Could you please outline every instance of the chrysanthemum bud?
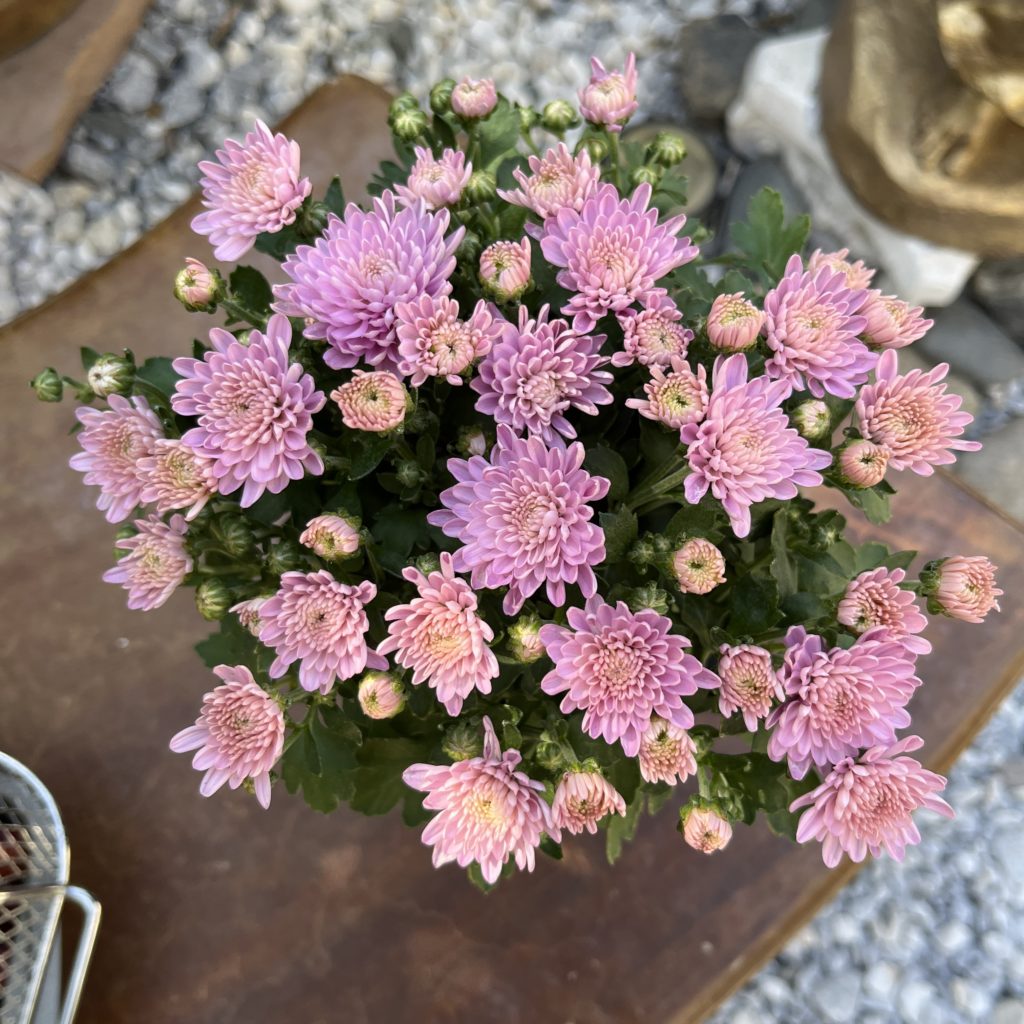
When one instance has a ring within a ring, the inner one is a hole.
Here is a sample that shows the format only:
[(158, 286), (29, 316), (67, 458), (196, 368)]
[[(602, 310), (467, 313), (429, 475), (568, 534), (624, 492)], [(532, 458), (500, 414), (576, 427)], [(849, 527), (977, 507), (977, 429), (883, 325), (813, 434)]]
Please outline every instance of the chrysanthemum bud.
[(390, 673), (375, 671), (370, 671), (365, 674), (359, 684), (358, 691), (358, 701), (363, 712), (371, 719), (382, 720), (394, 717), (403, 709), (406, 701), (406, 693), (405, 688), (399, 679)]
[(497, 103), (497, 94), (494, 82), (490, 79), (475, 80), (467, 77), (462, 79), (453, 89), (450, 102), (453, 111), (464, 120), (474, 120), (486, 117), (493, 111)]
[(398, 112), (411, 109), (419, 109), (418, 99), (409, 91), (404, 91), (395, 97), (391, 102), (389, 106), (389, 117)]
[(652, 541), (649, 537), (643, 537), (634, 544), (629, 553), (630, 561), (636, 566), (642, 568), (650, 565), (656, 561), (658, 554)]
[(633, 589), (629, 596), (627, 603), (631, 611), (638, 612), (649, 609), (663, 615), (667, 614), (669, 609), (669, 596), (667, 592), (650, 584)]
[(388, 123), (395, 137), (404, 142), (413, 142), (422, 136), (428, 127), (428, 117), (419, 107), (402, 107), (389, 113)]
[(269, 572), (275, 575), (280, 575), (286, 572), (297, 570), (306, 567), (307, 563), (301, 548), (291, 540), (282, 540), (271, 546), (266, 559), (266, 565)]
[(437, 553), (433, 552), (429, 552), (418, 555), (414, 560), (413, 564), (417, 570), (426, 576), (433, 572), (440, 571), (440, 559)]
[(456, 449), (460, 455), (466, 458), (485, 455), (493, 443), (493, 438), (489, 439), (482, 427), (471, 425), (460, 428), (456, 444)]
[(608, 154), (609, 150), (608, 143), (602, 138), (596, 135), (587, 137), (584, 142), (584, 148), (593, 162), (598, 165)]
[(659, 131), (647, 149), (648, 160), (667, 168), (679, 163), (687, 156), (687, 148), (684, 138), (677, 133), (669, 131)]
[(300, 543), (311, 550), (320, 557), (328, 561), (341, 559), (353, 554), (358, 550), (360, 543), (359, 524), (337, 514), (326, 514), (315, 517), (308, 522), (305, 529), (300, 536)]
[(670, 537), (663, 534), (654, 534), (650, 539), (654, 546), (656, 552), (660, 555), (664, 555), (670, 552), (673, 548), (673, 543)]
[(984, 556), (953, 556), (929, 562), (920, 574), (921, 592), (927, 599), (929, 612), (975, 623), (981, 623), (991, 610), (1001, 611), (997, 598), (1004, 592), (996, 586), (996, 566)]
[(861, 489), (873, 487), (883, 480), (891, 454), (887, 447), (864, 439), (855, 439), (844, 445), (840, 450), (837, 461), (840, 476), (844, 483), (853, 488)]
[(409, 394), (396, 376), (386, 371), (364, 372), (356, 369), (354, 377), (331, 392), (330, 397), (338, 405), (344, 425), (352, 429), (380, 433), (386, 433), (396, 429), (402, 424), (411, 405)]
[(585, 830), (592, 834), (596, 834), (598, 822), (608, 814), (626, 815), (626, 803), (615, 788), (597, 771), (588, 771), (580, 768), (565, 772), (556, 790), (551, 809), (553, 821), (557, 827), (563, 828), (573, 834), (580, 834)]
[(807, 400), (798, 405), (792, 414), (792, 420), (795, 427), (800, 434), (809, 441), (821, 440), (831, 433), (831, 415), (827, 404), (820, 400)]
[(476, 262), (481, 253), (482, 243), (478, 235), (467, 230), (456, 250), (456, 258), (458, 262), (468, 264)]
[(418, 463), (412, 460), (401, 460), (396, 467), (396, 476), (400, 484), (404, 487), (414, 487), (421, 483), (423, 479), (423, 472)]
[(604, 127), (609, 131), (619, 132), (639, 106), (636, 98), (637, 78), (635, 56), (631, 52), (623, 69), (608, 71), (596, 57), (591, 59), (591, 80), (579, 94), (580, 112), (589, 123)]
[(555, 773), (562, 771), (567, 767), (566, 758), (562, 747), (557, 743), (541, 740), (537, 745), (534, 755), (534, 759), (541, 767), (550, 772)]
[(663, 169), (657, 165), (644, 164), (634, 169), (630, 175), (630, 184), (635, 187), (644, 184), (655, 186), (659, 183), (663, 175)]
[(274, 595), (266, 594), (235, 604), (228, 611), (238, 616), (239, 622), (251, 635), (258, 637), (262, 626), (262, 621), (260, 617), (260, 610), (265, 602)]
[(195, 598), (196, 607), (204, 619), (211, 621), (219, 620), (227, 614), (233, 602), (231, 592), (224, 582), (218, 577), (210, 577), (202, 581), (196, 589)]
[(115, 394), (129, 394), (135, 375), (135, 367), (129, 360), (112, 354), (105, 354), (100, 356), (87, 372), (87, 382), (94, 394), (102, 398)]
[(62, 401), (63, 391), (63, 381), (60, 375), (52, 368), (47, 368), (31, 380), (30, 385), (40, 401), (53, 403)]
[(174, 295), (189, 312), (213, 312), (223, 294), (223, 282), (218, 273), (209, 269), (201, 262), (193, 258), (186, 258), (185, 267), (179, 271), (175, 278)]
[(692, 803), (683, 808), (680, 813), (680, 826), (685, 841), (694, 849), (707, 854), (713, 853), (726, 847), (732, 837), (732, 826), (713, 807)]
[(447, 78), (439, 82), (430, 90), (429, 101), (431, 109), (435, 114), (442, 115), (451, 111), (451, 97), (456, 84), (455, 80)]
[(672, 567), (681, 592), (701, 595), (706, 594), (725, 581), (725, 561), (719, 549), (709, 541), (703, 538), (690, 538), (673, 554)]
[(241, 516), (226, 516), (218, 520), (216, 528), (221, 538), (224, 549), (227, 553), (235, 557), (241, 557), (245, 555), (253, 548), (254, 538), (252, 527), (247, 519)]
[(518, 300), (531, 284), (531, 249), (529, 239), (525, 237), (519, 242), (499, 241), (487, 247), (480, 256), (479, 275), (486, 292), (498, 302), (509, 302)]
[(483, 741), (479, 724), (464, 719), (459, 721), (446, 731), (442, 743), (442, 749), (446, 756), (455, 762), (467, 760), (481, 755), (483, 750)]
[(742, 293), (721, 294), (715, 298), (708, 316), (706, 328), (710, 344), (720, 351), (731, 353), (748, 350), (756, 344), (764, 319), (764, 313), (743, 297)]
[(508, 632), (508, 641), (510, 653), (515, 660), (521, 663), (528, 664), (536, 661), (545, 654), (545, 649), (540, 639), (540, 629), (542, 624), (536, 616), (523, 616), (511, 625)]
[(537, 123), (539, 116), (536, 110), (529, 106), (517, 106), (516, 110), (519, 117), (520, 127), (520, 131), (524, 134), (528, 133), (533, 126)]
[(474, 202), (481, 203), (493, 199), (496, 193), (497, 183), (495, 176), (486, 170), (476, 170), (471, 175), (465, 189), (465, 195)]
[(574, 107), (568, 102), (564, 100), (554, 100), (547, 103), (544, 107), (541, 114), (541, 124), (546, 130), (560, 134), (578, 125), (580, 120)]

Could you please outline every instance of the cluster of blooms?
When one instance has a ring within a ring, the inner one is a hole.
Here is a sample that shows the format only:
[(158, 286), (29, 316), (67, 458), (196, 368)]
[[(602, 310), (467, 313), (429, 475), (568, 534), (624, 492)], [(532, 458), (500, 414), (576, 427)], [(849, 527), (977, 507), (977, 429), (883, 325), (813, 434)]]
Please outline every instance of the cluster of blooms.
[[(281, 276), (261, 309), (196, 259), (179, 274), (176, 293), (188, 309), (210, 311), (221, 304), (237, 326), (214, 329), (192, 357), (176, 359), (164, 403), (104, 367), (89, 380), (107, 407), (80, 409), (78, 469), (111, 523), (134, 522), (117, 541), (125, 556), (103, 578), (126, 587), (130, 608), (156, 609), (185, 581), (195, 585), (202, 614), (239, 622), (252, 637), (253, 665), (220, 665), (197, 722), (170, 741), (173, 751), (195, 750), (203, 795), (245, 783), (267, 807), (289, 732), (319, 728), (324, 707), (344, 712), (364, 735), (447, 753), (452, 763), (405, 763), (402, 778), (435, 814), (422, 834), (437, 864), (473, 865), (492, 884), (509, 862), (529, 871), (543, 842), (599, 828), (637, 799), (697, 776), (701, 792), (681, 809), (679, 827), (689, 845), (708, 854), (728, 844), (739, 798), (725, 770), (716, 778), (707, 760), (718, 731), (694, 724), (696, 710), (769, 730), (768, 758), (793, 781), (815, 772), (821, 784), (791, 804), (797, 840), (821, 839), (826, 864), (885, 850), (896, 858), (918, 837), (910, 814), (920, 806), (946, 813), (941, 780), (908, 756), (921, 741), (896, 735), (911, 722), (906, 706), (920, 684), (916, 659), (930, 651), (924, 610), (978, 623), (998, 604), (993, 566), (982, 556), (932, 562), (916, 581), (884, 563), (854, 574), (826, 617), (765, 630), (732, 629), (736, 588), (778, 552), (759, 505), (792, 501), (823, 481), (856, 497), (895, 470), (927, 475), (978, 444), (962, 437), (971, 418), (944, 386), (947, 367), (899, 373), (898, 351), (928, 331), (922, 311), (870, 287), (873, 271), (841, 252), (791, 256), (772, 287), (696, 300), (673, 273), (698, 257), (681, 212), (660, 215), (658, 183), (683, 150), (669, 138), (636, 157), (618, 137), (637, 106), (634, 58), (612, 72), (595, 59), (577, 111), (587, 126), (575, 148), (562, 139), (578, 113), (567, 103), (514, 109), (489, 80), (441, 83), (430, 95), (437, 133), (412, 97), (396, 99), (390, 122), (406, 156), (404, 173), (366, 206), (316, 203), (296, 144), (262, 125), (202, 164), (205, 211), (192, 224), (229, 261), (276, 235), (284, 239)], [(509, 153), (487, 154), (487, 119), (506, 118), (529, 138), (538, 125), (558, 138), (511, 171), (516, 188), (498, 190), (491, 172)], [(641, 781), (624, 794), (609, 779), (625, 762)], [(431, 721), (432, 726), (394, 732), (396, 715)], [(713, 644), (698, 623), (719, 625), (731, 642)], [(643, 447), (648, 433), (658, 438), (656, 459)], [(306, 721), (284, 711), (305, 702)]]

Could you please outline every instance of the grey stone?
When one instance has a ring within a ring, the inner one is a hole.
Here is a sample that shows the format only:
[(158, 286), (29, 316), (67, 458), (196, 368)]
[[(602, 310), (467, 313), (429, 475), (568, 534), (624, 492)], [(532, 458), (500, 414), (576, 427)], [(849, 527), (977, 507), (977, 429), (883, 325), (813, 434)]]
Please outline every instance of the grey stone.
[(1005, 330), (1020, 344), (1024, 344), (1024, 256), (1014, 259), (986, 262), (981, 265), (971, 281), (971, 291), (974, 297)]
[(906, 1024), (934, 1024), (936, 1009), (939, 1002), (939, 995), (934, 986), (922, 979), (912, 978), (901, 987), (898, 994), (897, 1004)]
[(111, 212), (93, 222), (86, 227), (86, 237), (99, 256), (111, 256), (121, 248), (124, 229), (115, 212)]
[(696, 118), (721, 119), (729, 105), (737, 96), (748, 56), (755, 46), (763, 37), (763, 33), (736, 15), (724, 15), (693, 22), (682, 29), (679, 44), (679, 89), (687, 110)]
[(164, 95), (161, 102), (163, 120), (168, 127), (174, 128), (181, 127), (194, 121), (204, 112), (205, 98), (202, 91), (189, 79), (180, 78), (175, 81)]
[(886, 961), (881, 961), (871, 966), (865, 975), (864, 980), (864, 991), (866, 996), (875, 1001), (888, 1004), (899, 982), (900, 974), (896, 966)]
[(957, 977), (952, 980), (951, 987), (954, 1005), (973, 1021), (985, 1021), (991, 1012), (993, 1000), (991, 995), (983, 989), (976, 986), (966, 979)]
[(69, 243), (78, 239), (84, 227), (85, 219), (84, 212), (79, 208), (72, 208), (61, 211), (55, 219), (52, 228), (52, 239), (59, 243)]
[(113, 179), (117, 173), (116, 162), (86, 142), (72, 142), (64, 156), (64, 165), (68, 172), (75, 177), (97, 184), (103, 184)]
[(1017, 823), (1000, 828), (992, 837), (992, 852), (1005, 873), (1007, 885), (1011, 888), (1024, 889), (1024, 822), (1018, 821)]
[(1024, 521), (1024, 487), (1020, 484), (1024, 477), (1024, 419), (1018, 419), (1011, 422), (1003, 429), (986, 437), (981, 451), (960, 454), (954, 470), (965, 482), (994, 504), (1015, 518)]
[(936, 933), (935, 938), (940, 949), (949, 956), (956, 953), (968, 946), (972, 942), (973, 934), (970, 928), (960, 920), (952, 920), (943, 925)]
[(105, 90), (107, 98), (122, 111), (128, 113), (140, 113), (148, 109), (154, 101), (158, 84), (158, 69), (143, 53), (135, 51), (127, 54), (116, 69)]
[(991, 1024), (1024, 1024), (1024, 1000), (1018, 999), (1005, 999), (998, 1003), (992, 1015)]
[(841, 973), (827, 975), (819, 981), (812, 992), (811, 997), (817, 1008), (828, 1024), (846, 1024), (856, 1018), (861, 993), (861, 979), (855, 972), (845, 971)]
[(184, 53), (185, 67), (182, 73), (190, 82), (194, 88), (205, 90), (214, 84), (220, 76), (223, 70), (223, 61), (219, 54), (211, 48), (205, 40), (198, 39), (191, 42), (185, 47)]

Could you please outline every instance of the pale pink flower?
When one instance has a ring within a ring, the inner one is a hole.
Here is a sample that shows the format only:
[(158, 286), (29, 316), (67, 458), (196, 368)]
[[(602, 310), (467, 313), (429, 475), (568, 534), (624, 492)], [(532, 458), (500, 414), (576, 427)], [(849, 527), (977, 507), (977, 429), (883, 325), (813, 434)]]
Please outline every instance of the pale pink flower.
[(694, 339), (694, 333), (679, 322), (682, 314), (671, 300), (665, 298), (659, 305), (637, 312), (630, 310), (616, 316), (623, 331), (623, 349), (614, 353), (611, 358), (612, 366), (623, 367), (638, 362), (642, 365), (668, 367), (674, 358), (685, 359), (689, 344)]
[(982, 556), (953, 556), (941, 560), (934, 572), (922, 576), (933, 578), (925, 584), (924, 593), (937, 603), (942, 612), (951, 617), (973, 623), (981, 623), (991, 610), (1001, 611), (997, 598), (1004, 592), (996, 586), (996, 566), (988, 559)]
[(257, 684), (247, 667), (220, 665), (213, 669), (214, 674), (225, 682), (205, 695), (201, 712), (195, 724), (177, 733), (170, 741), (170, 750), (179, 753), (197, 750), (192, 762), (193, 768), (205, 772), (200, 788), (201, 795), (208, 798), (226, 783), (234, 790), (250, 779), (257, 799), (264, 810), (269, 807), (271, 799), (270, 771), (283, 754), (285, 723), (281, 705)]
[(704, 538), (696, 537), (688, 540), (674, 553), (672, 560), (672, 568), (680, 589), (683, 593), (706, 594), (726, 581), (725, 572), (725, 560), (720, 550), (711, 542)]
[(711, 808), (691, 806), (683, 811), (683, 836), (688, 845), (700, 852), (710, 854), (726, 848), (732, 836), (732, 825)]
[(592, 834), (597, 833), (597, 823), (608, 814), (624, 815), (626, 811), (625, 801), (615, 788), (597, 771), (572, 770), (565, 773), (557, 786), (551, 807), (552, 818), (556, 827), (563, 828), (572, 834), (580, 834), (585, 830)]
[(816, 486), (823, 481), (818, 471), (831, 463), (831, 454), (809, 447), (779, 407), (790, 391), (787, 382), (760, 377), (747, 381), (748, 365), (742, 353), (716, 359), (712, 377), (712, 391), (702, 422), (683, 426), (680, 439), (688, 446), (687, 457), (691, 471), (684, 484), (686, 500), (692, 504), (698, 504), (708, 490), (722, 503), (737, 537), (745, 537), (751, 528), (750, 506), (767, 498), (789, 499), (797, 496), (799, 487)]
[(463, 384), (462, 374), (489, 352), (501, 330), (501, 321), (495, 321), (483, 300), (479, 300), (467, 320), (459, 320), (459, 303), (447, 297), (425, 295), (413, 302), (396, 305), (398, 344), (398, 372), (409, 377), (412, 387), (419, 387), (430, 377), (439, 377), (454, 385)]
[(186, 521), (194, 519), (218, 489), (218, 482), (213, 470), (212, 460), (201, 455), (178, 439), (161, 438), (155, 441), (149, 454), (139, 459), (137, 466), (142, 485), (139, 499), (144, 503), (154, 505), (158, 513), (187, 508)]
[(232, 606), (229, 611), (237, 615), (240, 624), (253, 636), (258, 637), (262, 624), (259, 611), (271, 595), (266, 595), (246, 600)]
[(486, 291), (499, 303), (514, 301), (522, 295), (531, 283), (531, 246), (528, 238), (524, 237), (520, 242), (501, 240), (491, 244), (480, 254), (479, 275)]
[(839, 453), (838, 466), (842, 478), (844, 482), (857, 488), (871, 488), (883, 480), (891, 457), (889, 449), (885, 445), (881, 445), (865, 439), (854, 439), (842, 447)]
[(922, 317), (923, 307), (913, 307), (894, 296), (883, 295), (879, 290), (872, 290), (858, 312), (867, 322), (860, 335), (869, 347), (876, 349), (896, 349), (904, 347), (923, 337), (933, 325), (933, 321)]
[(836, 763), (869, 745), (894, 743), (896, 731), (911, 723), (905, 707), (921, 682), (915, 673), (915, 655), (907, 649), (902, 638), (893, 636), (885, 627), (875, 627), (858, 636), (851, 648), (825, 648), (822, 637), (808, 634), (802, 626), (792, 626), (786, 636), (786, 650), (779, 678), (787, 695), (786, 703), (772, 711), (765, 724), (772, 731), (767, 750), (773, 761), (788, 759), (790, 775), (801, 780), (812, 765), (819, 767)]
[(695, 744), (686, 730), (655, 714), (651, 719), (641, 738), (638, 754), (638, 760), (642, 778), (649, 783), (664, 782), (671, 785), (683, 782), (697, 771)]
[(416, 159), (404, 184), (395, 184), (395, 192), (399, 201), (405, 206), (415, 206), (418, 200), (422, 200), (429, 211), (457, 204), (472, 174), (472, 164), (467, 162), (464, 153), (459, 150), (445, 149), (439, 158), (435, 158), (429, 148), (415, 147)]
[(631, 398), (626, 400), (626, 406), (635, 409), (644, 417), (659, 422), (672, 429), (678, 430), (690, 423), (696, 423), (702, 418), (709, 398), (704, 365), (698, 365), (696, 375), (685, 360), (674, 356), (667, 369), (657, 365), (650, 366), (651, 379), (644, 386), (645, 399)]
[(683, 697), (695, 693), (699, 687), (716, 688), (719, 679), (685, 650), (691, 646), (689, 639), (671, 632), (673, 621), (648, 609), (633, 613), (623, 601), (611, 606), (597, 596), (589, 598), (584, 609), (570, 608), (567, 614), (568, 628), (549, 623), (541, 628), (540, 637), (555, 667), (541, 680), (542, 691), (551, 695), (565, 693), (560, 706), (564, 714), (583, 709), (582, 728), (590, 737), (610, 743), (621, 742), (624, 752), (632, 758), (639, 753), (642, 738), (655, 715), (661, 717), (686, 730), (695, 722), (691, 711), (683, 702)]
[(903, 569), (878, 568), (860, 573), (849, 583), (839, 604), (836, 615), (838, 622), (859, 634), (878, 626), (885, 627), (892, 636), (901, 640), (910, 651), (917, 655), (929, 654), (932, 648), (927, 640), (917, 635), (926, 628), (928, 621), (917, 605), (914, 593), (899, 587), (907, 575)]
[(294, 222), (297, 211), (312, 189), (309, 178), (299, 178), (300, 152), (298, 144), (279, 133), (274, 135), (261, 120), (257, 120), (253, 131), (249, 132), (242, 143), (229, 138), (216, 154), (217, 162), (203, 161), (198, 165), (202, 175), (203, 204), (208, 210), (192, 219), (191, 228), (200, 235), (208, 235), (217, 259), (234, 262), (251, 249), (258, 235), (266, 232), (273, 233)]
[(861, 260), (849, 261), (849, 249), (843, 248), (834, 252), (824, 252), (817, 248), (811, 255), (807, 263), (808, 273), (815, 274), (820, 270), (826, 268), (834, 273), (838, 272), (843, 274), (848, 288), (855, 290), (863, 290), (868, 289), (876, 271), (868, 267)]
[(186, 258), (184, 268), (175, 276), (174, 295), (189, 311), (212, 311), (221, 290), (219, 278), (200, 261), (193, 258)]
[(510, 203), (528, 208), (543, 220), (558, 213), (562, 209), (580, 210), (587, 199), (596, 191), (600, 178), (600, 168), (593, 164), (587, 151), (583, 149), (574, 157), (564, 142), (560, 143), (541, 156), (533, 155), (528, 157), (529, 177), (519, 167), (513, 171), (513, 176), (520, 188), (513, 190), (498, 189), (499, 197)]
[(139, 472), (139, 461), (152, 452), (156, 441), (164, 437), (163, 425), (143, 397), (135, 397), (130, 400), (118, 395), (110, 395), (107, 410), (79, 407), (75, 415), (82, 426), (76, 438), (83, 451), (70, 458), (70, 467), (84, 473), (84, 484), (100, 486), (97, 507), (104, 512), (108, 522), (114, 523), (126, 520), (141, 502), (144, 481)]
[(496, 882), (507, 859), (512, 855), (519, 870), (534, 870), (536, 849), (545, 833), (558, 841), (561, 834), (552, 821), (550, 808), (540, 795), (545, 786), (515, 769), (522, 759), (517, 750), (502, 751), (489, 718), (484, 717), (484, 755), (461, 760), (450, 766), (415, 764), (404, 770), (403, 779), (410, 787), (427, 793), (423, 807), (439, 812), (425, 828), (422, 837), (423, 843), (433, 847), (433, 865), (438, 867), (453, 861), (463, 868), (477, 862), (486, 883)]
[(230, 494), (241, 487), (240, 505), (250, 507), (265, 491), (275, 494), (306, 474), (321, 475), (324, 463), (307, 441), (313, 416), (326, 402), (323, 392), (317, 391), (313, 377), (290, 359), (291, 325), (283, 314), (271, 316), (264, 332), (253, 329), (244, 344), (225, 329), (213, 328), (209, 334), (212, 347), (202, 359), (180, 358), (173, 360), (173, 368), (180, 376), (171, 403), (175, 413), (198, 418), (197, 426), (187, 431), (181, 439), (200, 456), (210, 459), (221, 494)]
[(950, 367), (943, 362), (926, 372), (914, 368), (905, 375), (899, 375), (896, 351), (886, 350), (879, 358), (875, 382), (862, 388), (854, 411), (861, 434), (878, 444), (884, 445), (891, 451), (890, 466), (897, 470), (909, 469), (922, 476), (932, 475), (935, 466), (955, 462), (954, 451), (975, 451), (981, 449), (981, 443), (959, 439), (974, 418), (961, 409), (961, 396), (946, 393), (946, 384), (942, 383)]
[(519, 662), (526, 664), (534, 662), (545, 656), (545, 649), (540, 639), (541, 621), (535, 616), (526, 616), (519, 619), (508, 628), (509, 649), (514, 659)]
[(303, 689), (328, 694), (336, 680), (346, 680), (367, 668), (388, 669), (387, 660), (366, 646), (366, 633), (369, 625), (364, 606), (376, 597), (377, 589), (373, 582), (365, 581), (356, 586), (339, 583), (327, 570), (311, 573), (287, 572), (282, 575), (278, 592), (263, 604), (259, 612), (261, 623), (259, 640), (275, 651), (277, 655), (269, 670), (271, 679), (281, 678), (295, 661), (299, 661), (298, 678)]
[(793, 424), (801, 435), (809, 440), (824, 440), (831, 436), (831, 413), (827, 404), (822, 400), (812, 399), (800, 403), (791, 413)]
[(920, 842), (920, 834), (912, 819), (913, 811), (923, 807), (947, 817), (954, 817), (953, 809), (937, 794), (945, 789), (946, 779), (923, 768), (917, 760), (903, 755), (924, 745), (918, 736), (909, 736), (892, 745), (874, 746), (858, 758), (848, 757), (840, 760), (817, 788), (795, 800), (790, 806), (791, 812), (810, 807), (800, 818), (795, 838), (802, 844), (812, 839), (821, 840), (823, 860), (828, 867), (836, 867), (845, 851), (854, 862), (862, 862), (869, 851), (876, 858), (884, 849), (894, 860), (903, 861), (905, 847)]
[(344, 425), (352, 429), (380, 433), (394, 430), (403, 423), (408, 409), (409, 396), (401, 381), (392, 373), (385, 371), (367, 372), (356, 370), (352, 378), (331, 392), (330, 397), (339, 407)]
[(676, 237), (687, 220), (682, 214), (658, 224), (658, 209), (648, 207), (653, 189), (645, 182), (629, 197), (621, 197), (617, 188), (610, 184), (601, 185), (578, 211), (566, 207), (545, 221), (540, 242), (546, 260), (560, 269), (556, 279), (559, 285), (574, 294), (561, 312), (573, 316), (574, 330), (587, 334), (606, 313), (621, 313), (635, 303), (648, 307), (659, 307), (668, 292), (656, 283), (676, 268), (696, 258), (698, 250), (687, 237)]
[(735, 646), (725, 645), (720, 646), (720, 659), (717, 672), (721, 680), (719, 708), (723, 717), (731, 717), (736, 710), (741, 712), (746, 728), (751, 732), (756, 732), (759, 719), (765, 718), (770, 712), (774, 700), (784, 700), (785, 693), (773, 667), (770, 653), (763, 648), (754, 645), (743, 644)]
[(815, 273), (805, 272), (799, 255), (794, 254), (788, 261), (783, 279), (766, 295), (764, 302), (764, 331), (771, 354), (765, 365), (766, 376), (786, 381), (794, 390), (806, 389), (820, 399), (827, 393), (844, 398), (853, 398), (876, 364), (877, 356), (857, 338), (867, 322), (856, 312), (864, 302), (864, 292), (850, 289), (843, 274), (823, 268)]
[(491, 113), (497, 104), (497, 94), (494, 81), (488, 78), (476, 79), (465, 77), (453, 89), (450, 102), (453, 110), (459, 116), (468, 119), (477, 119), (485, 117)]
[(597, 57), (591, 57), (591, 77), (589, 82), (579, 93), (580, 113), (591, 124), (602, 126), (613, 132), (619, 132), (639, 106), (636, 96), (637, 84), (636, 60), (634, 53), (629, 53), (623, 70), (608, 71)]
[(728, 353), (740, 352), (752, 348), (756, 343), (765, 318), (765, 313), (744, 297), (742, 293), (719, 294), (713, 302), (707, 319), (706, 328), (710, 344), (720, 351)]
[(360, 544), (360, 534), (357, 526), (344, 517), (336, 514), (325, 514), (310, 519), (299, 538), (299, 542), (310, 549), (321, 558), (328, 560), (343, 558), (356, 552)]
[(114, 567), (103, 574), (103, 581), (119, 584), (128, 591), (128, 608), (135, 610), (152, 610), (161, 606), (192, 570), (194, 563), (186, 548), (184, 539), (189, 525), (181, 515), (173, 515), (166, 524), (156, 516), (135, 520), (134, 525), (137, 532), (132, 536), (118, 539), (115, 546), (127, 552)]
[(383, 616), (389, 624), (387, 637), (377, 648), (382, 656), (394, 652), (397, 664), (413, 671), (412, 684), (428, 683), (451, 716), (459, 716), (465, 699), (475, 690), (484, 694), (491, 693), (491, 682), (499, 673), (498, 661), (488, 645), (494, 638), (493, 629), (479, 616), (477, 595), (466, 582), (455, 575), (452, 554), (443, 551), (440, 556), (441, 569), (426, 576), (411, 566), (403, 571), (403, 577), (417, 587), (418, 595), (410, 603), (392, 606)]
[(405, 689), (400, 680), (390, 673), (372, 671), (365, 674), (358, 685), (357, 698), (364, 715), (375, 720), (385, 720), (396, 716), (406, 706)]

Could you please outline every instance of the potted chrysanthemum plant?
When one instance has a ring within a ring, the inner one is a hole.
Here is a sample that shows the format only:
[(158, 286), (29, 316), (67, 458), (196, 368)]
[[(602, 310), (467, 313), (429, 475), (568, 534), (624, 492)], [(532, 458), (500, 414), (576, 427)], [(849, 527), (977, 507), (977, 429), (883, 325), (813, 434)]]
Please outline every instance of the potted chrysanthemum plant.
[(253, 248), (281, 261), (271, 281), (247, 265), (223, 274), (190, 257), (176, 279), (176, 295), (190, 310), (221, 311), (227, 322), (175, 359), (84, 352), (84, 382), (46, 371), (33, 382), (41, 398), (57, 401), (68, 384), (81, 404), (75, 469), (94, 487), (124, 555), (104, 578), (125, 587), (130, 608), (157, 609), (179, 585), (194, 586), (199, 613), (220, 625), (197, 649), (218, 679), (170, 748), (193, 752), (202, 794), (243, 787), (266, 808), (275, 786), (301, 793), (314, 809), (384, 813), (399, 803), (441, 864), (454, 860), (485, 886), (579, 832), (604, 829), (613, 861), (647, 809), (673, 802), (685, 841), (708, 853), (727, 845), (733, 824), (763, 814), (778, 833), (823, 843), (825, 862), (902, 850), (918, 838), (911, 814), (922, 807), (948, 814), (942, 778), (921, 768), (906, 706), (917, 689), (929, 614), (980, 622), (998, 604), (993, 567), (984, 556), (939, 557), (908, 577), (916, 553), (849, 541), (843, 516), (802, 489), (830, 487), (874, 523), (888, 519), (892, 478), (952, 462), (971, 418), (942, 382), (947, 368), (901, 373), (898, 352), (929, 329), (921, 310), (871, 287), (873, 271), (843, 252), (803, 255), (808, 219), (786, 220), (778, 194), (764, 190), (732, 233), (738, 251), (704, 262), (701, 227), (684, 236), (684, 145), (671, 133), (634, 144), (621, 131), (637, 107), (634, 59), (609, 72), (595, 59), (577, 106), (557, 100), (540, 110), (508, 101), (489, 80), (438, 83), (426, 109), (405, 93), (389, 109), (397, 159), (382, 165), (365, 204), (345, 203), (337, 180), (318, 198), (301, 172), (298, 145), (261, 125), (201, 165), (205, 211), (192, 222), (223, 262), (238, 262)]

